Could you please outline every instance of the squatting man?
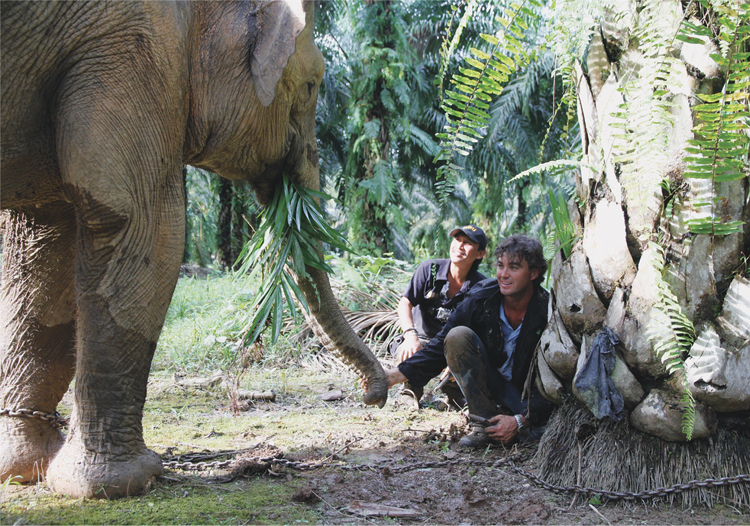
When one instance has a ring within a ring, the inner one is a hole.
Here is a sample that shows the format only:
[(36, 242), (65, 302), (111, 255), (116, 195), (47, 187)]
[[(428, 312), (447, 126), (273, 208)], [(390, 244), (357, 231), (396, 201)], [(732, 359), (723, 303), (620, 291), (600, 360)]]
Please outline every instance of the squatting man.
[(495, 249), (497, 269), (496, 279), (487, 279), (474, 286), (437, 335), (411, 357), (387, 371), (389, 387), (407, 381), (415, 388), (421, 388), (448, 365), (465, 397), (473, 421), (471, 433), (460, 440), (461, 446), (480, 448), (490, 443), (512, 443), (522, 432), (526, 438), (538, 439), (544, 431), (544, 426), (555, 405), (544, 398), (529, 377), (534, 351), (546, 325), (549, 293), (540, 286), (547, 269), (540, 241), (526, 236), (510, 236)]
[[(449, 317), (466, 296), (472, 287), (487, 278), (477, 270), (486, 252), (487, 239), (483, 230), (475, 225), (454, 228), (449, 234), (452, 238), (448, 259), (430, 259), (422, 262), (412, 276), (400, 300), (397, 311), (403, 333), (389, 343), (389, 350), (398, 364), (411, 357), (440, 332)], [(463, 397), (455, 383), (445, 370), (441, 376), (443, 380), (441, 388), (450, 400), (460, 401)], [(415, 387), (406, 382), (402, 394), (413, 397), (413, 401), (417, 406), (424, 389)]]

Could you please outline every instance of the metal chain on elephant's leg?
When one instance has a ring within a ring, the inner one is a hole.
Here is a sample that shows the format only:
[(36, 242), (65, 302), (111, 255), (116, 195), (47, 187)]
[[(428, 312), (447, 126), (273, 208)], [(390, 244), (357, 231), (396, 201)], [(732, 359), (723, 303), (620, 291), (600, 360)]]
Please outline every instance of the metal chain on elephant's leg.
[(65, 428), (69, 426), (69, 421), (57, 412), (51, 413), (46, 413), (39, 411), (24, 409), (19, 409), (15, 410), (4, 408), (0, 408), (0, 416), (18, 417), (25, 418), (32, 418), (47, 421), (55, 429)]
[[(559, 486), (546, 482), (536, 474), (517, 466), (515, 462), (524, 458), (526, 453), (520, 452), (505, 458), (494, 460), (486, 460), (471, 458), (459, 458), (442, 461), (428, 461), (402, 465), (392, 462), (384, 462), (373, 464), (352, 465), (340, 462), (305, 462), (293, 461), (278, 456), (243, 458), (244, 462), (269, 465), (278, 465), (301, 471), (307, 471), (323, 468), (332, 468), (347, 471), (373, 471), (388, 476), (421, 469), (444, 468), (455, 466), (464, 466), (495, 468), (507, 467), (513, 472), (527, 479), (540, 488), (559, 494), (579, 494), (604, 497), (610, 500), (642, 500), (673, 495), (694, 489), (750, 483), (750, 475), (746, 474), (728, 477), (693, 480), (686, 483), (678, 483), (671, 486), (636, 492), (618, 492), (584, 487), (579, 485), (567, 486)], [(235, 460), (208, 462), (164, 462), (165, 469), (174, 469), (198, 471), (227, 468), (232, 466)]]

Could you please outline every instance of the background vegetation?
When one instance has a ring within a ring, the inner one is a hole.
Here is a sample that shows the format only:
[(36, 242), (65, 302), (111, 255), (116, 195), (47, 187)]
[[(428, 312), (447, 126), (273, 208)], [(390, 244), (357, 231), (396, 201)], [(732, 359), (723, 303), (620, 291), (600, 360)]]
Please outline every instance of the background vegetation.
[[(447, 123), (439, 94), (450, 86), (451, 76), (460, 70), (471, 47), (488, 48), (480, 33), (493, 33), (505, 2), (490, 0), (477, 5), (463, 32), (460, 46), (450, 58), (442, 83), (434, 84), (440, 72), (441, 48), (450, 22), (455, 29), (464, 11), (449, 1), (418, 0), (398, 1), (331, 1), (318, 2), (316, 17), (316, 41), (326, 59), (326, 73), (319, 94), (317, 128), (321, 162), (322, 189), (337, 199), (326, 204), (329, 221), (347, 237), (358, 255), (389, 256), (412, 262), (446, 255), (450, 239), (446, 234), (455, 226), (474, 222), (486, 230), (491, 246), (511, 232), (528, 232), (545, 238), (550, 229), (551, 212), (547, 198), (548, 188), (571, 196), (575, 177), (572, 171), (549, 171), (511, 182), (515, 175), (542, 162), (575, 156), (578, 146), (575, 116), (569, 110), (554, 55), (542, 47), (545, 29), (541, 15), (520, 42), (531, 60), (512, 74), (502, 95), (491, 103), (486, 136), (476, 144), (474, 155), (457, 161), (462, 167), (444, 203), (437, 202), (436, 191), (438, 165), (432, 161), (439, 150), (438, 135)], [(221, 249), (221, 233), (231, 232), (231, 247), (242, 246), (257, 223), (257, 209), (251, 193), (236, 183), (222, 183), (218, 177), (190, 167), (187, 171), (189, 235), (184, 261), (206, 267), (227, 268), (239, 252)]]

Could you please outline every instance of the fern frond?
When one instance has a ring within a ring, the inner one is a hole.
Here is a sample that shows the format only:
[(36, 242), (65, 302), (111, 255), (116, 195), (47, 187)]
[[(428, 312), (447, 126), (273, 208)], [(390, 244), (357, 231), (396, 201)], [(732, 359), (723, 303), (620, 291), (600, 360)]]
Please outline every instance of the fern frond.
[(497, 20), (502, 27), (494, 35), (484, 34), (479, 35), (490, 45), (489, 53), (475, 47), (469, 48), (472, 56), (466, 58), (466, 67), (462, 67), (451, 79), (452, 89), (446, 92), (441, 104), (448, 123), (445, 127), (445, 133), (438, 134), (441, 149), (433, 162), (441, 163), (437, 171), (436, 191), (439, 203), (443, 206), (461, 168), (454, 160), (455, 155), (468, 156), (478, 140), (485, 136), (489, 123), (489, 103), (501, 93), (511, 74), (529, 58), (517, 38), (521, 38), (528, 27), (523, 16), (536, 16), (527, 6), (541, 6), (536, 0), (525, 0), (522, 5), (512, 3)]
[(452, 15), (446, 28), (446, 33), (442, 43), (440, 53), (441, 59), (439, 72), (434, 82), (438, 89), (438, 94), (442, 99), (443, 93), (443, 82), (454, 51), (468, 22), (472, 15), (477, 5), (477, 0), (470, 0), (467, 5), (455, 33), (451, 37), (451, 30), (454, 18), (458, 10), (458, 6), (451, 5)]
[(588, 166), (576, 160), (566, 159), (560, 159), (543, 163), (523, 171), (514, 176), (509, 182), (514, 182), (527, 176), (562, 167), (566, 167), (577, 168), (583, 165)]
[[(750, 151), (750, 62), (750, 53), (740, 51), (743, 45), (750, 37), (750, 7), (746, 4), (736, 11), (721, 9), (718, 18), (721, 55), (712, 55), (713, 60), (727, 70), (727, 79), (720, 93), (697, 95), (703, 104), (694, 106), (697, 124), (693, 129), (695, 138), (688, 141), (686, 162), (688, 166), (683, 174), (686, 178), (710, 180), (710, 198), (700, 201), (696, 200), (693, 204), (695, 208), (705, 207), (707, 212), (685, 221), (692, 233), (722, 236), (742, 231), (742, 222), (738, 220), (726, 220), (718, 213), (716, 183), (729, 182), (747, 177), (747, 162)], [(712, 35), (705, 29), (690, 23), (689, 28), (697, 36), (684, 36), (701, 42)]]
[(613, 115), (619, 122), (620, 131), (614, 135), (619, 141), (619, 148), (615, 153), (613, 160), (621, 165), (623, 186), (627, 191), (629, 208), (640, 209), (646, 206), (649, 197), (664, 176), (664, 168), (667, 164), (668, 129), (675, 123), (672, 115), (674, 94), (687, 92), (683, 82), (684, 64), (672, 54), (675, 40), (681, 31), (679, 23), (675, 28), (673, 22), (682, 20), (677, 12), (678, 4), (656, 0), (645, 0), (639, 13), (637, 25), (632, 35), (639, 41), (639, 49), (643, 55), (639, 71), (620, 87), (625, 101), (620, 107), (621, 111)]
[(683, 356), (687, 354), (695, 341), (696, 337), (694, 326), (688, 317), (682, 312), (679, 302), (666, 281), (661, 277), (664, 271), (665, 257), (665, 252), (663, 247), (657, 243), (651, 243), (650, 247), (656, 249), (659, 258), (654, 258), (652, 262), (658, 276), (656, 281), (657, 291), (657, 298), (647, 330), (647, 337), (651, 342), (655, 352), (665, 366), (668, 373), (676, 377), (683, 390), (682, 399), (685, 406), (682, 423), (682, 429), (688, 441), (692, 439), (695, 416), (695, 401), (689, 388), (685, 363)]

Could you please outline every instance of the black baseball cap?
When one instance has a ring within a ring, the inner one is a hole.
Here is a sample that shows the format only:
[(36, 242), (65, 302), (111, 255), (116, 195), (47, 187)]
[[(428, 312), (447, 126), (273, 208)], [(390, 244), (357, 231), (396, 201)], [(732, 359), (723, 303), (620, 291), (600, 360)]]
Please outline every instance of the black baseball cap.
[(479, 250), (485, 250), (487, 245), (487, 237), (482, 229), (474, 225), (468, 225), (466, 226), (454, 228), (450, 233), (450, 237), (455, 237), (459, 233), (465, 234), (470, 240), (479, 244)]

